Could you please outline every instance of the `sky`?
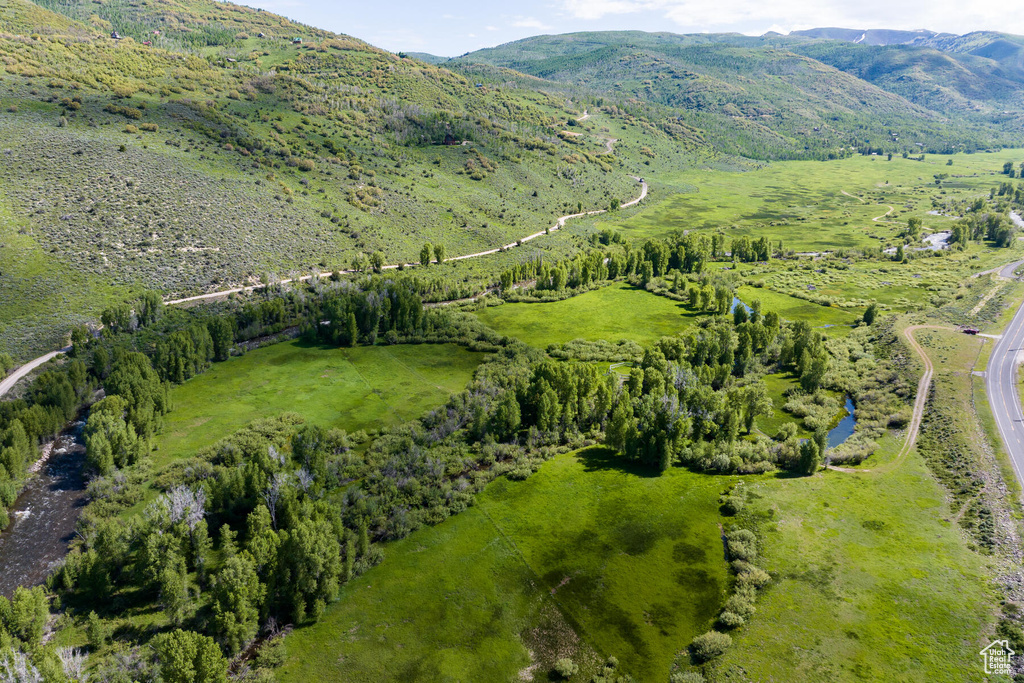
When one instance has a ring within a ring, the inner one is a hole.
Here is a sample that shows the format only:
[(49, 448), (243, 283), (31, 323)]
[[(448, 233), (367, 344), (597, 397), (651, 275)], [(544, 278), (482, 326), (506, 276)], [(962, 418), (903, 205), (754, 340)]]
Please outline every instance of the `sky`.
[(335, 32), (348, 34), (390, 51), (426, 52), (449, 57), (535, 35), (597, 30), (637, 30), (682, 33), (709, 32), (737, 32), (751, 35), (827, 26), (850, 28), (926, 29), (960, 34), (978, 30), (997, 30), (1024, 35), (1024, 2), (1000, 0), (743, 0), (523, 0), (497, 3), (484, 0), (449, 0), (443, 3), (420, 0), (236, 0)]

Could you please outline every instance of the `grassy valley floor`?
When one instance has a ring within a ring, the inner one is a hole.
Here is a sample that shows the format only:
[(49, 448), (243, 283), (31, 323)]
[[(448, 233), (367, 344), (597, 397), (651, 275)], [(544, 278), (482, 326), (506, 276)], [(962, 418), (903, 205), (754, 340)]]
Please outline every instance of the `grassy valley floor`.
[(556, 658), (569, 655), (582, 665), (579, 680), (589, 680), (601, 658), (614, 654), (624, 670), (642, 681), (665, 679), (676, 652), (709, 627), (727, 594), (730, 582), (718, 528), (718, 494), (731, 479), (673, 470), (658, 478), (628, 467), (605, 449), (593, 448), (552, 459), (527, 481), (495, 480), (479, 498), (477, 506), (435, 527), (421, 530), (387, 548), (385, 563), (344, 587), (340, 601), (330, 607), (321, 622), (287, 637), (288, 662), (280, 672), (280, 681), (324, 680), (371, 681), (388, 680), (481, 681), (515, 680), (523, 670), (544, 681)]
[(449, 394), (465, 388), (481, 356), (454, 345), (408, 345), (343, 348), (326, 348), (295, 340), (262, 348), (211, 367), (207, 372), (175, 387), (172, 393), (174, 409), (166, 417), (163, 432), (157, 437), (154, 463), (158, 468), (174, 459), (190, 455), (256, 419), (288, 412), (298, 413), (312, 423), (354, 431), (382, 427), (418, 417), (427, 410), (443, 403)]

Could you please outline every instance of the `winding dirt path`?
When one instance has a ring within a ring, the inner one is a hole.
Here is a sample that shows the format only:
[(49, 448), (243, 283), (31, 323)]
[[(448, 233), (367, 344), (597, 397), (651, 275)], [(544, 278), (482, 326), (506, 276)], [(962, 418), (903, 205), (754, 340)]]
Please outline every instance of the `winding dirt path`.
[[(446, 258), (444, 262), (451, 262), (481, 257), (509, 250), (520, 246), (529, 241), (563, 228), (568, 220), (607, 213), (608, 209), (599, 209), (559, 217), (554, 225), (505, 245), (487, 250), (464, 255)], [(240, 287), (205, 294), (164, 301), (166, 305), (178, 305), (186, 303), (222, 298), (237, 293), (247, 293), (264, 286), (263, 284)], [(635, 176), (630, 176), (641, 185), (641, 191), (637, 197), (621, 205), (623, 209), (637, 204), (647, 197), (648, 191), (648, 184), (642, 179)], [(287, 278), (276, 281), (272, 284), (286, 284), (296, 281), (309, 281), (315, 276), (310, 274), (296, 278)], [(399, 264), (384, 265), (383, 270), (390, 270), (399, 268)], [(400, 264), (405, 268), (422, 267), (417, 263)], [(316, 273), (317, 278), (322, 278), (330, 276), (331, 272)], [(355, 271), (341, 269), (340, 273), (349, 274)]]
[(911, 420), (903, 446), (892, 461), (874, 469), (864, 469), (829, 466), (830, 470), (853, 473), (884, 472), (895, 468), (902, 462), (915, 445), (923, 416), (923, 412), (928, 396), (928, 392), (933, 374), (933, 365), (927, 354), (914, 337), (915, 332), (922, 329), (929, 329), (955, 331), (951, 327), (932, 325), (913, 325), (904, 329), (903, 335), (911, 347), (917, 354), (924, 364), (925, 370), (919, 381)]
[[(888, 211), (886, 213), (872, 219), (873, 222), (896, 222), (892, 221), (881, 221), (887, 216), (891, 214), (895, 210), (893, 206), (887, 205), (882, 205), (887, 207)], [(868, 202), (865, 199), (859, 196), (851, 194), (844, 190), (840, 190), (840, 193), (846, 196), (857, 200), (863, 204)]]
[[(887, 205), (883, 206), (887, 206), (888, 210), (886, 213), (872, 219), (873, 222), (882, 222), (882, 219), (891, 214), (895, 210), (893, 206)], [(887, 222), (892, 222), (890, 221), (884, 221)]]

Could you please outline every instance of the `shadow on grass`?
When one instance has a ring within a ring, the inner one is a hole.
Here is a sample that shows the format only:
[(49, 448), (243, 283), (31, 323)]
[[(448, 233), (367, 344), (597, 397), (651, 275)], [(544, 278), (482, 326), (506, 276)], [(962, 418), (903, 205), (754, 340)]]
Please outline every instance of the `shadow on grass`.
[(654, 468), (628, 459), (613, 449), (605, 446), (592, 446), (580, 451), (577, 455), (578, 459), (583, 463), (585, 472), (593, 472), (615, 470), (643, 478), (655, 478), (661, 476), (661, 472)]

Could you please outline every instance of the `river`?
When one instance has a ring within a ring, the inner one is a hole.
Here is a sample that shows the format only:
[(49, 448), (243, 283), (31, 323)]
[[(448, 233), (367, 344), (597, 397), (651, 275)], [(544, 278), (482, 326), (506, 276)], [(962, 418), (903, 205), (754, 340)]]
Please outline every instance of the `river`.
[(82, 473), (85, 455), (81, 437), (85, 422), (75, 422), (56, 440), (48, 456), (17, 499), (10, 515), (12, 522), (0, 535), (0, 594), (10, 598), (17, 586), (33, 586), (42, 584), (66, 554), (68, 546), (74, 536), (76, 522), (86, 501), (85, 479)]

